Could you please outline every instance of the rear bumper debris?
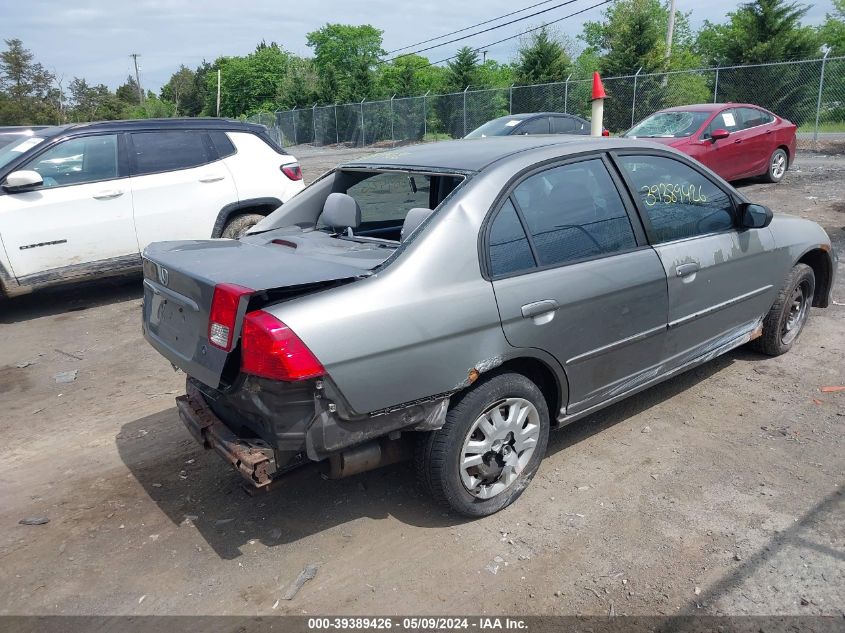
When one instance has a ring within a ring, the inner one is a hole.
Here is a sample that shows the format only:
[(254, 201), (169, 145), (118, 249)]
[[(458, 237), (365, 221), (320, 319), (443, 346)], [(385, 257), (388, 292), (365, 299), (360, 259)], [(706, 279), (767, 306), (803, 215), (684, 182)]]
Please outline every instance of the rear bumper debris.
[(257, 443), (236, 436), (212, 411), (199, 391), (189, 381), (186, 395), (177, 397), (176, 401), (180, 419), (195, 439), (207, 449), (213, 449), (257, 489), (271, 484), (275, 466), (272, 456), (272, 450)]

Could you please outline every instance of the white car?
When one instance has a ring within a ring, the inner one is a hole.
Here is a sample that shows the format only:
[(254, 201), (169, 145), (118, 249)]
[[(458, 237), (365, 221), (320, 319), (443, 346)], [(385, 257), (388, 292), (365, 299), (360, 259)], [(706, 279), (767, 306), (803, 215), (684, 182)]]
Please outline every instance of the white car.
[(299, 163), (271, 138), (263, 126), (219, 119), (167, 119), (78, 124), (42, 129), (0, 149), (0, 295), (17, 296), (45, 286), (141, 270), (141, 254), (146, 245), (155, 241), (238, 237), (304, 188)]

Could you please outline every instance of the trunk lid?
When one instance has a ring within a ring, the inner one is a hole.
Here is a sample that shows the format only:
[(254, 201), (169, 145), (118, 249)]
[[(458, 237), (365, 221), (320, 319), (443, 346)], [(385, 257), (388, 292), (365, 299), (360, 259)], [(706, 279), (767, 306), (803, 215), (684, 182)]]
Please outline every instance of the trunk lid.
[[(143, 333), (148, 342), (174, 365), (199, 381), (216, 388), (224, 381), (231, 355), (236, 355), (244, 313), (249, 309), (256, 309), (267, 303), (291, 298), (368, 276), (370, 270), (386, 259), (394, 250), (341, 241), (325, 234), (285, 233), (281, 240), (275, 231), (240, 240), (219, 240), (160, 242), (149, 245), (144, 253), (143, 269), (144, 274)], [(209, 317), (215, 286), (222, 283), (236, 284), (254, 290), (253, 294), (242, 298), (238, 307), (231, 353), (209, 344), (208, 335)], [(240, 364), (234, 358), (228, 368), (235, 375)]]

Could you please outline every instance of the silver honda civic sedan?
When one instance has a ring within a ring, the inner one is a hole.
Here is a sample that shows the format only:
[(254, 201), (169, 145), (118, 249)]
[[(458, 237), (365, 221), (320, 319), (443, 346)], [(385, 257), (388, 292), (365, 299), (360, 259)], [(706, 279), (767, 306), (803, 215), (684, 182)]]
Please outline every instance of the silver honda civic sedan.
[(795, 344), (813, 306), (828, 306), (837, 262), (828, 236), (817, 224), (756, 205), (708, 169), (669, 147), (627, 139), (528, 136), (457, 141), (402, 148), (346, 163), (322, 177), (239, 239), (165, 242), (149, 245), (144, 255), (143, 330), (148, 342), (188, 376), (186, 394), (176, 399), (181, 420), (198, 441), (215, 450), (255, 487), (266, 487), (300, 465), (320, 461), (329, 477), (343, 477), (412, 457), (420, 480), (436, 500), (469, 517), (491, 514), (514, 502), (532, 479), (546, 450), (549, 432), (748, 342), (765, 355), (783, 354)]

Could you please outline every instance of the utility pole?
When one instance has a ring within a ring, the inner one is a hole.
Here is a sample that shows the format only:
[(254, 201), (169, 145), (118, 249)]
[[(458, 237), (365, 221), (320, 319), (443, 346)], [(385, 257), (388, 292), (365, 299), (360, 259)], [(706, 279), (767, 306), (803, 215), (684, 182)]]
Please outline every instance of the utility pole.
[(666, 58), (668, 59), (671, 54), (675, 16), (675, 0), (670, 0), (670, 7), (666, 39)]
[(483, 56), (483, 60), (482, 62), (483, 64), (486, 63), (486, 59), (488, 51), (489, 50), (485, 50), (481, 51)]
[(137, 59), (140, 54), (134, 53), (129, 55), (133, 59), (135, 74), (136, 82), (138, 90), (140, 104), (143, 105), (144, 103), (144, 96), (142, 88), (140, 83), (138, 66)]
[(217, 84), (216, 107), (216, 116), (220, 118), (220, 112), (221, 90), (221, 69), (217, 69)]

